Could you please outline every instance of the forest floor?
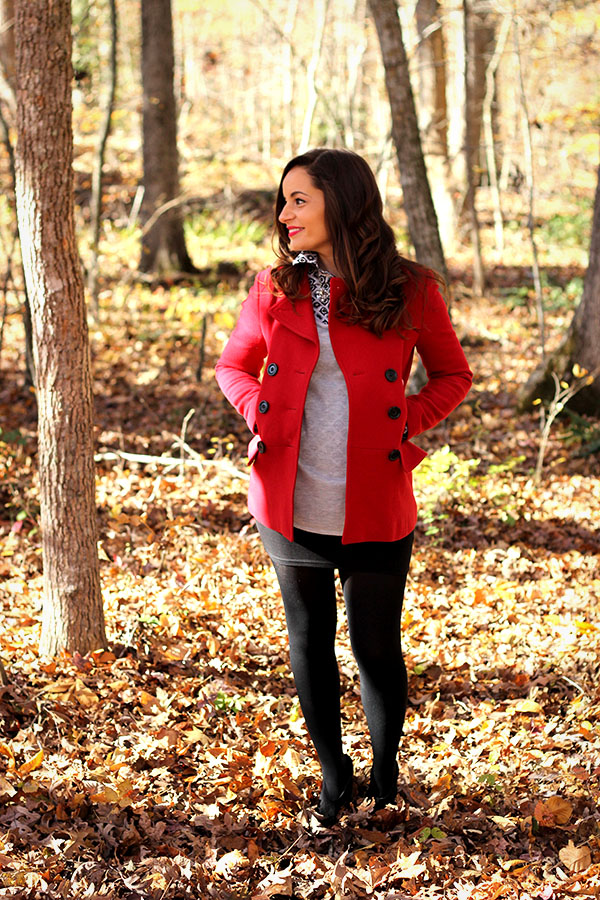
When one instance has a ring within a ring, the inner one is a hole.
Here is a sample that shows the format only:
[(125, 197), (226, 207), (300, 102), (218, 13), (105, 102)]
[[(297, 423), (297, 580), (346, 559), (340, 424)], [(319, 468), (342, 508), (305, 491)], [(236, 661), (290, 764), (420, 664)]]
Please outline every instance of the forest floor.
[[(34, 398), (22, 385), (22, 341), (17, 313), (7, 318), (0, 378), (0, 639), (7, 684), (0, 686), (0, 896), (30, 898), (300, 898), (524, 900), (600, 896), (600, 554), (597, 422), (564, 416), (553, 427), (540, 483), (531, 480), (540, 441), (539, 408), (520, 415), (515, 404), (516, 390), (536, 364), (539, 351), (533, 308), (506, 299), (507, 282), (521, 284), (523, 271), (499, 274), (484, 302), (458, 290), (452, 314), (476, 377), (472, 393), (448, 421), (422, 438), (430, 456), (414, 473), (421, 514), (405, 605), (403, 639), (409, 675), (410, 704), (399, 757), (401, 786), (397, 806), (374, 813), (364, 797), (370, 759), (358, 679), (340, 606), (338, 654), (342, 677), (345, 742), (358, 774), (355, 803), (330, 830), (320, 827), (310, 812), (320, 789), (318, 767), (296, 701), (289, 668), (283, 612), (274, 577), (246, 509), (245, 427), (218, 392), (211, 369), (231, 323), (229, 312), (212, 317), (203, 377), (196, 381), (201, 331), (172, 313), (173, 293), (159, 288), (143, 310), (104, 299), (104, 319), (91, 329), (98, 447), (97, 495), (108, 649), (51, 660), (39, 658), (41, 571)], [(548, 317), (551, 344), (564, 329), (568, 313), (558, 306)], [(122, 454), (173, 457), (173, 464), (135, 460)]]

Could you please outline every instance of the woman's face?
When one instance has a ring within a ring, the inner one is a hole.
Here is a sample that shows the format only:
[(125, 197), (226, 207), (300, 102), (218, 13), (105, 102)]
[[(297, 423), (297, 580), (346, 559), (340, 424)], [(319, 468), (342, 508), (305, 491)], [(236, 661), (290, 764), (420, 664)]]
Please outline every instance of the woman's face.
[(283, 179), (282, 188), (285, 204), (279, 215), (279, 221), (287, 227), (290, 251), (295, 252), (302, 251), (312, 251), (327, 259), (332, 257), (332, 246), (325, 222), (325, 200), (323, 192), (315, 186), (306, 169), (302, 167), (293, 167)]

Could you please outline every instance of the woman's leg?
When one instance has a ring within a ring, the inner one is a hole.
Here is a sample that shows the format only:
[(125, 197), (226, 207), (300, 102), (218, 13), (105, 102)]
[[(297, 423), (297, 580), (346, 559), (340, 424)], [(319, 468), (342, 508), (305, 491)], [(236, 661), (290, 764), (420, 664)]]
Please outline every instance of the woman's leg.
[(381, 797), (394, 792), (397, 775), (396, 757), (403, 726), (407, 702), (407, 674), (402, 654), (400, 629), (403, 598), (412, 545), (412, 535), (404, 547), (403, 557), (406, 564), (398, 574), (340, 571), (344, 592), (352, 647), (360, 672), (361, 695), (370, 733), (373, 755), (372, 786), (377, 796)]
[(323, 770), (323, 780), (329, 795), (334, 798), (342, 791), (348, 772), (343, 760), (340, 714), (340, 683), (335, 651), (336, 615), (335, 572), (328, 568), (284, 564), (274, 561), (274, 566), (279, 582), (285, 609), (289, 638), (291, 666), (302, 711)]

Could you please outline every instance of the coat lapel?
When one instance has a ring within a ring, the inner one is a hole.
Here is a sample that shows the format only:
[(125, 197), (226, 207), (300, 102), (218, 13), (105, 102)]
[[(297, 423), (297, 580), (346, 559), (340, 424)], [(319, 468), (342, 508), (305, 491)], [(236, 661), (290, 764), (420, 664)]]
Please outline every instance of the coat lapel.
[(308, 278), (306, 275), (301, 286), (306, 293), (306, 297), (292, 303), (287, 297), (283, 296), (278, 297), (270, 309), (270, 313), (274, 319), (295, 333), (314, 342), (318, 342), (317, 330), (312, 307)]

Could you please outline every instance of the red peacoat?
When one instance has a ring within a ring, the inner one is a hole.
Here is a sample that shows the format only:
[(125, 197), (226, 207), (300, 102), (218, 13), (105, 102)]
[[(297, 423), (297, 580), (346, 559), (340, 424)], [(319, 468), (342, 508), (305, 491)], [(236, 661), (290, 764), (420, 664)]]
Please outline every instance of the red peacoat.
[[(336, 308), (346, 289), (340, 278), (331, 278), (329, 328), (333, 350), (347, 385), (349, 406), (345, 519), (342, 543), (400, 540), (415, 528), (417, 514), (411, 471), (427, 454), (409, 440), (440, 422), (463, 400), (471, 385), (472, 375), (435, 280), (427, 277), (411, 285), (406, 299), (411, 328), (385, 331), (381, 338), (359, 325), (350, 325), (336, 316)], [(248, 504), (255, 519), (291, 539), (293, 535), (293, 502), (304, 404), (309, 382), (319, 354), (319, 341), (306, 277), (306, 298), (293, 302), (275, 291), (268, 268), (259, 273), (241, 309), (238, 321), (216, 367), (216, 378), (224, 394), (245, 419), (254, 436), (249, 445), (251, 469)], [(415, 347), (422, 360), (429, 380), (417, 394), (405, 395)], [(407, 424), (407, 440), (402, 439)]]

